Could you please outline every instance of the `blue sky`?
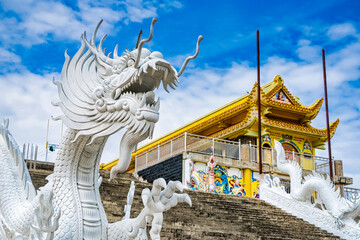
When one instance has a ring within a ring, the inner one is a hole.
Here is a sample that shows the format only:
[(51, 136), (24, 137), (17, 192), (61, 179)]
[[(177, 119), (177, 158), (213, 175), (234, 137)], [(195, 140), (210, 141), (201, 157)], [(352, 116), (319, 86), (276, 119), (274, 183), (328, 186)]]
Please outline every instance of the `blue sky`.
[[(19, 144), (30, 142), (36, 143), (43, 149), (46, 136), (46, 123), (50, 116), (60, 114), (49, 102), (57, 100), (56, 88), (50, 83), (53, 76), (59, 80), (65, 49), (69, 49), (69, 54), (73, 55), (80, 45), (80, 34), (86, 30), (90, 35), (100, 19), (105, 19), (97, 36), (109, 35), (104, 44), (111, 51), (116, 43), (123, 52), (126, 47), (133, 48), (140, 28), (144, 31), (143, 36), (148, 36), (151, 18), (157, 16), (153, 40), (145, 46), (152, 50), (160, 51), (178, 70), (186, 56), (194, 52), (197, 36), (201, 33), (204, 37), (198, 58), (191, 63), (181, 79), (180, 88), (168, 94), (161, 90), (157, 93), (162, 99), (160, 112), (161, 116), (155, 131), (155, 138), (184, 124), (241, 96), (250, 90), (256, 79), (256, 30), (260, 29), (261, 61), (261, 75), (262, 85), (270, 82), (276, 74), (282, 75), (289, 90), (299, 97), (305, 105), (310, 105), (317, 99), (323, 97), (321, 54), (321, 49), (325, 48), (327, 56), (330, 120), (340, 119), (340, 124), (332, 142), (334, 159), (343, 159), (346, 176), (354, 177), (355, 185), (360, 187), (360, 147), (360, 112), (360, 81), (360, 2), (356, 1), (245, 1), (156, 1), (74, 1), (15, 0), (0, 2), (0, 95), (2, 100), (0, 104), (0, 117), (10, 117), (10, 127)], [(110, 138), (104, 153), (103, 161), (110, 161), (118, 155), (120, 133)], [(49, 142), (59, 143), (61, 123), (51, 121)], [(325, 128), (325, 114), (323, 109), (313, 123), (314, 127)], [(318, 151), (318, 155), (327, 155), (325, 151)]]

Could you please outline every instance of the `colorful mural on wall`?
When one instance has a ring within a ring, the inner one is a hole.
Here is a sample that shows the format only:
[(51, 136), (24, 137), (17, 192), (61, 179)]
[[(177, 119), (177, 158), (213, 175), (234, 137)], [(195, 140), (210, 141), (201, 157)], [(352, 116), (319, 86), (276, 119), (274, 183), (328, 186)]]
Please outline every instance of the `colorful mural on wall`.
[(260, 197), (259, 192), (259, 188), (260, 184), (259, 179), (259, 174), (256, 172), (252, 172), (251, 190), (251, 196), (255, 198), (259, 198)]
[(196, 190), (210, 192), (227, 194), (241, 196), (259, 197), (258, 190), (259, 182), (257, 178), (252, 174), (251, 186), (251, 190), (248, 194), (245, 189), (245, 183), (243, 177), (243, 173), (242, 169), (217, 165), (213, 168), (214, 174), (214, 188), (210, 187), (211, 183), (211, 175), (209, 178), (209, 173), (211, 173), (211, 169), (205, 163), (199, 162), (194, 162), (189, 160), (190, 168), (190, 181), (187, 182), (187, 186), (191, 189)]

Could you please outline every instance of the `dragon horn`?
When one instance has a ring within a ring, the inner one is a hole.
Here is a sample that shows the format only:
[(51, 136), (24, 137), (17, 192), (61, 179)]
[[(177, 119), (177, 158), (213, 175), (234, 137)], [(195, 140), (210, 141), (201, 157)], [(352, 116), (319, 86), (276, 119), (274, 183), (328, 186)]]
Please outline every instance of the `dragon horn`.
[(101, 19), (97, 25), (94, 32), (93, 33), (92, 37), (90, 42), (92, 46), (95, 46), (95, 40), (97, 32), (99, 28), (103, 21), (103, 19)]
[(136, 50), (138, 48), (141, 37), (143, 32), (142, 33), (142, 29), (141, 29), (138, 36), (137, 42), (135, 48)]
[(114, 57), (114, 59), (118, 57), (118, 44), (117, 44), (114, 49), (113, 59)]
[(138, 51), (136, 60), (134, 66), (134, 68), (138, 68), (139, 63), (141, 54), (142, 46), (143, 48), (144, 43), (151, 41), (151, 40), (153, 36), (153, 32), (154, 24), (157, 22), (157, 18), (155, 16), (152, 20), (152, 21), (150, 29), (150, 35), (148, 39), (143, 39), (140, 43), (138, 47)]
[(99, 28), (103, 20), (99, 20), (101, 21), (98, 23), (92, 36), (90, 41), (89, 43), (86, 36), (86, 32), (82, 35), (82, 39), (90, 50), (95, 56), (97, 59), (99, 64), (100, 64), (107, 70), (111, 71), (112, 67), (111, 67), (114, 63), (113, 59), (109, 57), (105, 56), (104, 52), (102, 48), (102, 45), (107, 35), (104, 35), (102, 38), (98, 47), (96, 47), (95, 42), (96, 35)]

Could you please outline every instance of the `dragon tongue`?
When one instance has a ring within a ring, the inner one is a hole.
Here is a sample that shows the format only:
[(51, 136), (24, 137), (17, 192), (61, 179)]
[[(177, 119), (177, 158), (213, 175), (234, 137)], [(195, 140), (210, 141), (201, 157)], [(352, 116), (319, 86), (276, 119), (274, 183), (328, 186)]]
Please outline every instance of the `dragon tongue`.
[(147, 105), (148, 104), (152, 104), (154, 101), (155, 97), (155, 93), (152, 91), (148, 91), (150, 92), (146, 92), (145, 96), (146, 100)]
[(152, 104), (154, 101), (155, 97), (155, 93), (152, 91), (148, 91), (150, 92), (147, 92), (142, 96), (141, 101), (139, 105), (140, 108), (144, 107), (146, 103), (147, 104)]

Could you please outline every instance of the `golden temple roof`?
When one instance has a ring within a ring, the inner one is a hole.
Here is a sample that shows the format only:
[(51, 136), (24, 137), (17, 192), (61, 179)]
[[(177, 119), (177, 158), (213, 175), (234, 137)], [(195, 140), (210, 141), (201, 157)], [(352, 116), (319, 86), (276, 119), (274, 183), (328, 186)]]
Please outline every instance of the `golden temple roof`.
[[(285, 110), (304, 115), (302, 119), (304, 121), (309, 121), (315, 118), (320, 110), (323, 102), (323, 98), (317, 100), (310, 106), (305, 106), (301, 103), (299, 98), (291, 93), (286, 87), (282, 78), (278, 75), (276, 75), (273, 81), (267, 84), (261, 88), (262, 105), (272, 108), (285, 109)], [(274, 96), (281, 91), (284, 94), (288, 101), (280, 101), (274, 100)]]
[[(261, 112), (262, 134), (267, 134), (268, 129), (279, 129), (290, 132), (304, 133), (319, 141), (313, 146), (322, 149), (327, 138), (327, 132), (326, 128), (322, 129), (313, 128), (310, 124), (311, 120), (315, 118), (319, 112), (323, 102), (323, 98), (316, 100), (311, 106), (304, 106), (298, 97), (294, 95), (285, 87), (283, 79), (279, 75), (275, 75), (273, 81), (261, 87)], [(251, 92), (201, 117), (161, 137), (143, 146), (137, 150), (136, 155), (140, 154), (158, 145), (176, 137), (186, 132), (189, 133), (202, 135), (217, 138), (225, 138), (229, 139), (241, 135), (252, 136), (257, 137), (251, 129), (258, 122), (257, 113), (257, 83), (255, 83)], [(338, 119), (330, 124), (331, 137), (333, 136), (340, 120)], [(117, 159), (107, 164), (101, 166), (106, 169), (110, 168), (117, 163)], [(133, 157), (129, 170), (134, 168), (134, 152)]]

